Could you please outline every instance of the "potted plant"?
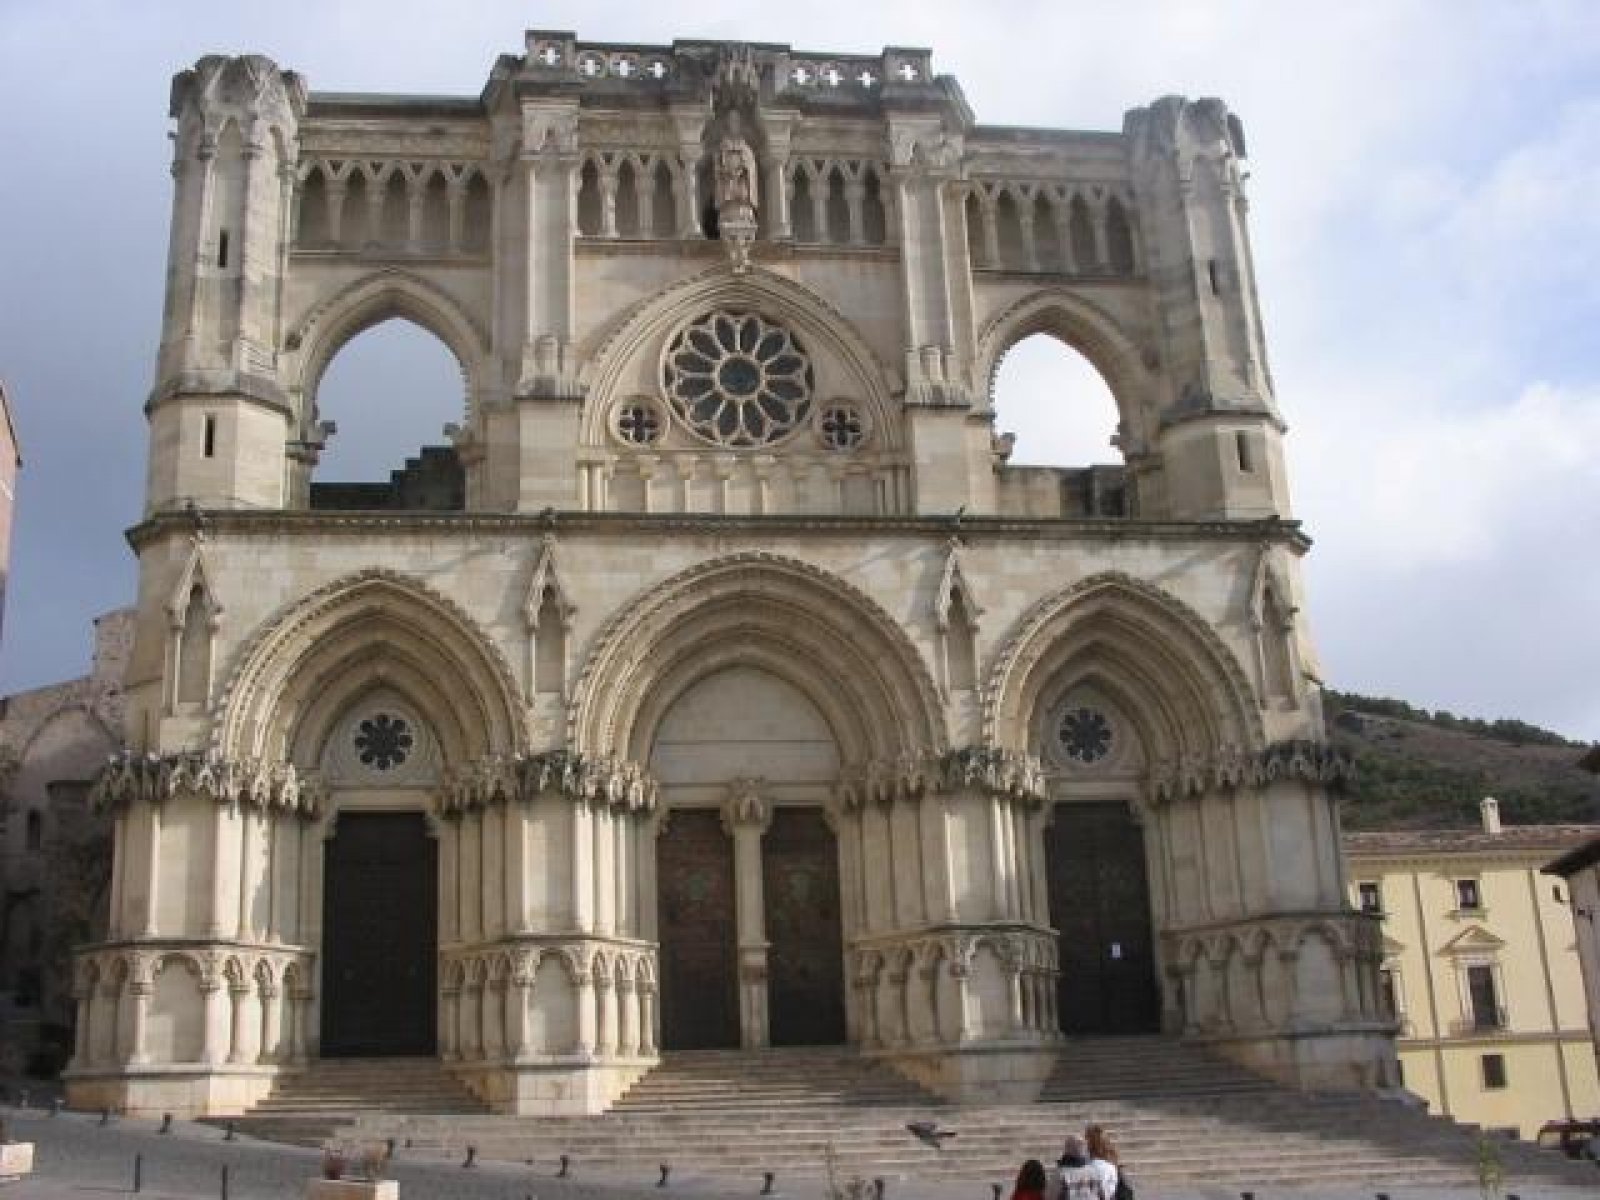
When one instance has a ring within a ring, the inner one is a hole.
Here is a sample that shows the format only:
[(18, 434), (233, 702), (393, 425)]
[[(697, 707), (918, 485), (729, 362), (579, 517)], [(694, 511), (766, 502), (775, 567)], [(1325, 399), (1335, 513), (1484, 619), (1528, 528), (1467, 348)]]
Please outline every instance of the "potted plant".
[(341, 1143), (330, 1143), (324, 1146), (321, 1177), (309, 1181), (306, 1191), (307, 1200), (399, 1200), (399, 1181), (386, 1178), (389, 1155), (387, 1146), (382, 1143), (365, 1147), (353, 1154)]

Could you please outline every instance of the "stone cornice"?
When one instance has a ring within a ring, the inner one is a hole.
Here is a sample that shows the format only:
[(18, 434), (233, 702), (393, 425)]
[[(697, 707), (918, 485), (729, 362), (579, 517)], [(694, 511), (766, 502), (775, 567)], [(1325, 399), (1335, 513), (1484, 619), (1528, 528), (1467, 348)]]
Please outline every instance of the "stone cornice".
[(257, 760), (231, 760), (208, 754), (178, 753), (170, 754), (123, 754), (112, 758), (92, 786), (91, 800), (98, 809), (115, 809), (140, 801), (159, 806), (184, 795), (196, 795), (220, 804), (248, 806), (310, 818), (318, 817), (325, 807), (325, 794), (320, 780), (300, 774), (292, 763), (270, 763)]
[(1248, 752), (1235, 747), (1225, 747), (1212, 754), (1153, 764), (1145, 784), (1150, 798), (1158, 804), (1213, 791), (1227, 791), (1261, 787), (1278, 780), (1294, 780), (1335, 789), (1343, 787), (1353, 775), (1353, 764), (1348, 754), (1324, 743), (1302, 739), (1271, 744), (1258, 752)]
[(993, 746), (967, 746), (926, 758), (868, 763), (845, 772), (836, 786), (836, 795), (846, 809), (917, 799), (928, 793), (975, 791), (1035, 805), (1047, 799), (1047, 784), (1042, 766), (1038, 759)]
[(1003, 539), (1087, 541), (1172, 540), (1286, 544), (1301, 553), (1312, 544), (1297, 521), (1274, 519), (1229, 522), (1120, 519), (1028, 519), (963, 515), (891, 517), (797, 515), (641, 514), (545, 511), (537, 514), (477, 512), (375, 512), (319, 510), (230, 510), (164, 511), (131, 528), (126, 535), (135, 551), (173, 533), (189, 536), (198, 516), (212, 535), (271, 536), (308, 531), (364, 537), (457, 534), (474, 537), (487, 533), (533, 535), (558, 530), (565, 534), (628, 537), (653, 534), (722, 535), (744, 533), (765, 538), (778, 534), (833, 537), (863, 533), (946, 539), (957, 532), (967, 544)]
[(653, 811), (658, 801), (658, 783), (638, 765), (631, 762), (587, 756), (563, 749), (544, 753), (481, 758), (454, 768), (438, 792), (438, 811), (448, 816), (498, 805), (529, 802), (541, 794), (555, 793), (582, 803), (634, 811)]

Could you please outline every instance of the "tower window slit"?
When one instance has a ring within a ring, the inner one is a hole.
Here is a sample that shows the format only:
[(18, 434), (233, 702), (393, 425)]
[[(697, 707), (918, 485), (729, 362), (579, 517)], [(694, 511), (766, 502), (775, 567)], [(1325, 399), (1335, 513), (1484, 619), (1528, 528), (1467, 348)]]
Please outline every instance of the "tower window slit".
[(1210, 289), (1213, 296), (1221, 296), (1221, 290), (1217, 262), (1214, 258), (1207, 261), (1207, 272)]
[(219, 230), (217, 259), (219, 268), (227, 268), (229, 260), (229, 233), (227, 229)]
[(216, 416), (207, 413), (204, 418), (203, 427), (202, 452), (204, 458), (210, 458), (215, 455)]
[(1240, 472), (1245, 473), (1251, 473), (1255, 470), (1254, 458), (1249, 435), (1246, 431), (1237, 431), (1234, 436), (1234, 441), (1237, 465)]

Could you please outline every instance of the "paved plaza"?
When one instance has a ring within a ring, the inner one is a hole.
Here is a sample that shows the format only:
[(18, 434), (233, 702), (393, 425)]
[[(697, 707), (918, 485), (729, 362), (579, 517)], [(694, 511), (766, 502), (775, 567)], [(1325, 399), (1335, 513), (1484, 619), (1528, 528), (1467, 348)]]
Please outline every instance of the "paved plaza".
[[(140, 1159), (141, 1195), (155, 1200), (223, 1198), (223, 1171), (227, 1170), (227, 1200), (299, 1197), (320, 1166), (320, 1151), (239, 1138), (229, 1141), (221, 1129), (179, 1121), (164, 1135), (156, 1121), (114, 1118), (105, 1126), (96, 1115), (66, 1112), (53, 1116), (38, 1109), (2, 1108), (11, 1139), (36, 1143), (36, 1174), (5, 1189), (18, 1200), (98, 1200), (133, 1193), (135, 1159)], [(572, 1163), (572, 1179), (556, 1179), (557, 1162), (483, 1163), (465, 1169), (459, 1161), (410, 1154), (402, 1147), (392, 1170), (406, 1200), (617, 1200), (674, 1195), (705, 1197), (760, 1196), (763, 1180), (696, 1175), (691, 1164), (674, 1164), (666, 1188), (657, 1187), (657, 1179), (620, 1174), (599, 1163)], [(1381, 1190), (1395, 1200), (1441, 1200), (1476, 1196), (1477, 1188), (1409, 1188), (1399, 1186), (1328, 1189), (1257, 1189), (1254, 1200), (1372, 1200)], [(885, 1179), (887, 1200), (993, 1200), (992, 1184), (923, 1183), (910, 1175)], [(1600, 1195), (1600, 1172), (1593, 1188), (1530, 1184), (1509, 1178), (1503, 1196), (1529, 1200), (1591, 1200)], [(1140, 1189), (1141, 1200), (1239, 1200), (1238, 1188)], [(777, 1179), (773, 1194), (795, 1200), (816, 1200), (829, 1194), (819, 1166), (816, 1176)]]

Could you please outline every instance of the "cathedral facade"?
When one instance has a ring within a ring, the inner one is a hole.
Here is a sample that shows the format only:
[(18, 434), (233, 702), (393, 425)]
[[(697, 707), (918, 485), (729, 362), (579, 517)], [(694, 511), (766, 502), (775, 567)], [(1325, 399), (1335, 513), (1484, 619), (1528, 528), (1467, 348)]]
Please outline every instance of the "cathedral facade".
[[(717, 42), (602, 46), (535, 30), (474, 98), (320, 94), (263, 57), (207, 57), (174, 79), (175, 178), (166, 310), (152, 395), (147, 508), (130, 536), (141, 564), (137, 627), (126, 683), (128, 753), (96, 785), (116, 825), (109, 936), (79, 954), (73, 1101), (146, 1112), (233, 1113), (323, 1056), (434, 1055), (498, 1110), (593, 1113), (674, 1048), (848, 1043), (954, 1098), (1031, 1096), (1068, 1033), (1164, 1031), (1305, 1086), (1361, 1087), (1393, 1082), (1393, 1025), (1378, 1003), (1376, 927), (1348, 907), (1335, 799), (1343, 767), (1326, 748), (1297, 562), (1309, 544), (1292, 518), (1245, 227), (1242, 125), (1216, 100), (1159, 99), (1110, 133), (984, 127), (923, 50), (846, 57)], [(315, 478), (330, 434), (317, 394), (328, 363), (359, 332), (398, 316), (432, 331), (459, 361), (466, 399), (447, 435), (386, 485), (340, 485)], [(1082, 352), (1116, 396), (1120, 466), (1014, 467), (994, 426), (992, 379), (1013, 344), (1043, 332)]]

